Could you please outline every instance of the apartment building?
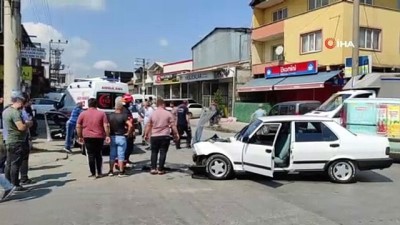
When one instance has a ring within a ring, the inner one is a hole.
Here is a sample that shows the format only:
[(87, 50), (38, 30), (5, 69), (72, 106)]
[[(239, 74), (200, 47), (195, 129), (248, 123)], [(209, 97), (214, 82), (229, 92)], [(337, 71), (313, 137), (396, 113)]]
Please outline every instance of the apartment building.
[[(353, 31), (353, 2), (349, 0), (254, 0), (249, 4), (253, 8), (252, 57), (252, 72), (254, 78), (262, 78), (263, 81), (256, 79), (243, 86), (239, 91), (244, 93), (261, 91), (306, 90), (299, 93), (296, 99), (292, 93), (279, 93), (278, 97), (274, 97), (276, 101), (303, 99), (316, 99), (322, 101), (333, 92), (341, 88), (351, 72), (351, 58), (354, 45), (352, 41)], [(360, 55), (360, 69), (361, 73), (378, 72), (388, 72), (397, 71), (400, 67), (400, 27), (394, 24), (400, 20), (400, 0), (360, 0), (360, 35), (359, 39)], [(304, 71), (296, 71), (296, 69), (303, 68)]]

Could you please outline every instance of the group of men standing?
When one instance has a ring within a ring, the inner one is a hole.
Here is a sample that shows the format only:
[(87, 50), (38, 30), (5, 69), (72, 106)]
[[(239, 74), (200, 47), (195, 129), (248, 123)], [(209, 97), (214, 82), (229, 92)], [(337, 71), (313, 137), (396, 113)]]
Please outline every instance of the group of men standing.
[(0, 156), (0, 185), (5, 190), (1, 200), (8, 198), (14, 191), (27, 191), (21, 184), (30, 184), (33, 182), (28, 177), (28, 167), (29, 155), (31, 147), (31, 139), (29, 130), (33, 125), (33, 116), (28, 109), (30, 106), (30, 101), (29, 96), (18, 91), (12, 92), (11, 102), (13, 103), (2, 110), (2, 128)]
[[(110, 168), (107, 176), (117, 175), (113, 172), (118, 169), (118, 177), (126, 177), (126, 167), (132, 163), (129, 159), (134, 149), (135, 131), (131, 109), (134, 100), (130, 94), (115, 99), (115, 111), (107, 116), (104, 112), (97, 109), (97, 100), (93, 98), (88, 100), (88, 110), (83, 110), (82, 103), (77, 104), (66, 124), (66, 138), (64, 150), (68, 153), (72, 153), (72, 138), (76, 132), (78, 140), (83, 146), (84, 152), (88, 159), (90, 173), (89, 177), (98, 178), (103, 176), (103, 164), (102, 151), (105, 143), (110, 145)], [(9, 197), (15, 191), (22, 191), (27, 190), (20, 185), (33, 182), (27, 177), (29, 153), (31, 147), (30, 143), (29, 128), (33, 125), (32, 118), (23, 108), (30, 100), (20, 92), (12, 94), (12, 105), (4, 109), (2, 116), (3, 133), (5, 149), (1, 149), (0, 156), (0, 184), (5, 190), (2, 199)], [(144, 126), (143, 143), (149, 143), (151, 152), (151, 174), (166, 174), (165, 163), (169, 146), (172, 139), (176, 144), (177, 149), (181, 149), (180, 141), (184, 132), (187, 136), (187, 147), (190, 147), (191, 137), (190, 121), (187, 100), (177, 107), (173, 107), (171, 112), (167, 110), (163, 98), (157, 98), (155, 108), (149, 102), (144, 102), (140, 110)], [(1, 159), (6, 159), (6, 163), (2, 165)]]

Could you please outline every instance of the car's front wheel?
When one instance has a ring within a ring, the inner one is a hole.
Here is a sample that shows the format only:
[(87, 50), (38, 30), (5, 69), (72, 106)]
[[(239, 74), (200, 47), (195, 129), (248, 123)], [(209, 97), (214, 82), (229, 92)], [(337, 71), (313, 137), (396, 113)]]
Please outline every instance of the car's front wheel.
[(356, 179), (357, 169), (355, 165), (352, 161), (348, 160), (338, 160), (331, 163), (328, 168), (328, 175), (330, 178), (332, 182), (339, 183), (351, 183), (355, 182)]
[(206, 171), (208, 175), (209, 178), (215, 180), (222, 180), (229, 179), (233, 172), (233, 170), (232, 165), (230, 161), (226, 156), (218, 154), (210, 156), (210, 157), (206, 160), (205, 166), (206, 164)]

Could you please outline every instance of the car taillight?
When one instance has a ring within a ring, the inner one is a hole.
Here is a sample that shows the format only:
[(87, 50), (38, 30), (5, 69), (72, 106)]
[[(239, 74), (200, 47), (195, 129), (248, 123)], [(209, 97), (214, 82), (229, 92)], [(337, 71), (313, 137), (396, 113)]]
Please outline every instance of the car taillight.
[(390, 147), (387, 147), (385, 153), (386, 155), (390, 155)]

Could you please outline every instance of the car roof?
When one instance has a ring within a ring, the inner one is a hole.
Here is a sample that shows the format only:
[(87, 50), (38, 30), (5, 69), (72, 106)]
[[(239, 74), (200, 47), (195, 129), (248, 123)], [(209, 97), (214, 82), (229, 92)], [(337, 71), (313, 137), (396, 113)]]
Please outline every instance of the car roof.
[(293, 104), (297, 104), (312, 103), (316, 103), (321, 104), (321, 102), (320, 101), (312, 100), (303, 100), (301, 101), (290, 101), (277, 103), (276, 105), (280, 105)]
[(303, 115), (285, 115), (281, 116), (272, 116), (260, 117), (259, 119), (264, 122), (274, 122), (281, 121), (279, 122), (286, 121), (333, 121), (333, 119), (331, 118), (319, 116)]

